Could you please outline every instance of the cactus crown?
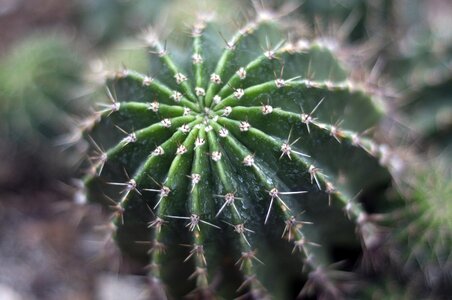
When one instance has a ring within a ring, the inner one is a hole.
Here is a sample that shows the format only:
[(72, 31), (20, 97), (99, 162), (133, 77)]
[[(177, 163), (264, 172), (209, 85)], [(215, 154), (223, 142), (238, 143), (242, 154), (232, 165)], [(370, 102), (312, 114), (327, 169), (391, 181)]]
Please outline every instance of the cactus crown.
[(146, 40), (151, 52), (151, 76), (124, 69), (108, 81), (110, 102), (93, 119), (90, 135), (94, 154), (91, 171), (85, 180), (88, 199), (113, 208), (114, 216), (111, 228), (122, 251), (148, 262), (150, 283), (155, 297), (162, 296), (161, 283), (166, 283), (172, 295), (181, 296), (192, 289), (203, 295), (217, 294), (230, 298), (245, 292), (258, 299), (271, 295), (280, 299), (290, 297), (290, 287), (294, 281), (306, 283), (304, 291), (314, 291), (338, 297), (337, 273), (328, 266), (336, 259), (331, 256), (331, 249), (360, 247), (352, 227), (357, 226), (360, 237), (368, 244), (374, 242), (375, 230), (363, 208), (353, 196), (362, 189), (387, 176), (386, 170), (378, 163), (388, 163), (388, 151), (359, 134), (379, 121), (380, 109), (363, 89), (347, 80), (347, 74), (324, 42), (307, 40), (287, 41), (286, 27), (271, 14), (260, 10), (254, 20), (248, 22), (228, 39), (221, 32), (225, 30), (205, 16), (197, 19), (191, 33), (192, 53), (185, 59), (181, 59), (153, 34), (148, 34)]

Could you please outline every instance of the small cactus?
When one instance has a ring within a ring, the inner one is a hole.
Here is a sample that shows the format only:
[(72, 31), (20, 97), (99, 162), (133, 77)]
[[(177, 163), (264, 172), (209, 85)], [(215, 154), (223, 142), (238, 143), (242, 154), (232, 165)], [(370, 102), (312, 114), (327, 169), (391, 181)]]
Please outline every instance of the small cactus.
[(271, 12), (260, 10), (253, 19), (227, 38), (222, 27), (206, 16), (199, 17), (192, 28), (192, 51), (182, 60), (151, 30), (145, 39), (152, 55), (150, 74), (143, 74), (124, 68), (108, 81), (109, 103), (91, 119), (89, 135), (93, 154), (89, 173), (84, 179), (87, 199), (113, 209), (112, 234), (123, 252), (135, 258), (148, 267), (152, 299), (163, 298), (166, 293), (179, 298), (193, 290), (192, 294), (207, 298), (217, 295), (229, 299), (247, 292), (252, 299), (264, 299), (271, 296), (277, 299), (295, 298), (300, 290), (293, 292), (291, 287), (305, 285), (301, 294), (314, 292), (329, 299), (340, 297), (342, 273), (331, 264), (340, 258), (332, 256), (333, 249), (360, 249), (360, 241), (371, 247), (378, 241), (377, 230), (355, 196), (363, 189), (389, 179), (386, 166), (391, 162), (389, 151), (360, 134), (378, 122), (382, 111), (380, 105), (362, 87), (349, 81), (346, 73), (325, 41), (300, 39), (293, 31), (286, 42), (288, 26)]
[(69, 50), (74, 46), (74, 42), (62, 34), (54, 32), (47, 32), (39, 34), (30, 35), (18, 43), (9, 54), (4, 57), (0, 62), (1, 115), (6, 122), (9, 134), (18, 140), (22, 138), (27, 139), (27, 143), (42, 142), (42, 139), (52, 139), (64, 133), (64, 129), (71, 120), (73, 114), (85, 107), (76, 101), (81, 83), (81, 77), (82, 65), (77, 55)]
[[(74, 151), (64, 152), (54, 147), (58, 139), (68, 131), (74, 117), (83, 114), (87, 108), (86, 99), (82, 97), (85, 91), (82, 79), (82, 64), (77, 54), (73, 50), (75, 46), (74, 41), (60, 32), (50, 31), (45, 31), (29, 35), (16, 43), (9, 53), (5, 54), (0, 61), (0, 116), (2, 120), (0, 134), (9, 145), (18, 150), (10, 152), (9, 160), (19, 155), (18, 165), (28, 158), (26, 174), (20, 174), (19, 167), (15, 170), (21, 175), (16, 179), (40, 179), (52, 177), (62, 178), (69, 175), (75, 164), (81, 160), (82, 156), (78, 154), (82, 147)], [(40, 175), (33, 178), (28, 178), (30, 165), (38, 171)], [(18, 184), (12, 181), (8, 184)]]
[(404, 174), (400, 185), (403, 197), (398, 209), (393, 209), (388, 213), (381, 216), (382, 225), (392, 228), (385, 248), (393, 267), (398, 266), (398, 275), (406, 281), (406, 286), (410, 287), (411, 291), (419, 295), (421, 293), (439, 299), (451, 294), (450, 278), (452, 271), (451, 251), (452, 247), (452, 207), (450, 203), (452, 192), (452, 171), (449, 160), (445, 158), (441, 159), (435, 158), (425, 162), (410, 165), (409, 174)]

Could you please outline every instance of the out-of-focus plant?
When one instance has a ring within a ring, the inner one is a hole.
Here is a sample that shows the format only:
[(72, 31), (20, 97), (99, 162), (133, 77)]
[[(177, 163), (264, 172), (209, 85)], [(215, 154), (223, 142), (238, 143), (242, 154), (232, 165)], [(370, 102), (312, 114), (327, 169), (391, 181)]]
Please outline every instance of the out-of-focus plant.
[(452, 277), (452, 260), (451, 256), (452, 242), (452, 170), (449, 159), (437, 158), (426, 160), (422, 157), (416, 157), (397, 180), (397, 192), (386, 196), (392, 200), (392, 207), (386, 207), (386, 211), (376, 217), (382, 225), (389, 229), (386, 241), (382, 248), (384, 260), (375, 260), (377, 267), (383, 275), (383, 285), (390, 286), (384, 280), (388, 274), (392, 273), (394, 277), (398, 281), (397, 285), (408, 291), (412, 295), (417, 294), (423, 298), (440, 299), (452, 292), (450, 281)]
[(4, 140), (14, 145), (18, 155), (29, 158), (37, 165), (30, 165), (38, 171), (37, 177), (53, 174), (68, 175), (67, 169), (81, 159), (80, 155), (75, 155), (80, 149), (72, 150), (66, 155), (62, 150), (56, 148), (58, 138), (66, 134), (75, 116), (82, 114), (87, 108), (82, 96), (84, 92), (82, 79), (83, 63), (81, 56), (74, 50), (75, 46), (74, 41), (61, 33), (53, 32), (42, 32), (25, 38), (12, 47), (10, 52), (4, 55), (0, 61), (0, 114), (3, 125), (1, 130)]

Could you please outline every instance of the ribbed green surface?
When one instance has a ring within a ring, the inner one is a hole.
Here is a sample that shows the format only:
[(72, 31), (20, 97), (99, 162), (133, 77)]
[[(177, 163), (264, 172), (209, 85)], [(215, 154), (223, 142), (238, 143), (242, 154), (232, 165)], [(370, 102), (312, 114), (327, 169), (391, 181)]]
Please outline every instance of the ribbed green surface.
[[(90, 134), (96, 144), (93, 172), (85, 178), (89, 200), (111, 206), (111, 198), (116, 202), (115, 237), (124, 252), (150, 263), (149, 273), (154, 291), (162, 282), (172, 296), (181, 297), (192, 290), (205, 296), (214, 294), (229, 299), (248, 292), (256, 299), (266, 298), (287, 299), (298, 295), (291, 290), (305, 282), (319, 287), (327, 295), (338, 296), (339, 288), (327, 266), (335, 261), (331, 255), (334, 248), (357, 249), (360, 237), (366, 243), (372, 240), (374, 229), (361, 205), (352, 197), (360, 191), (387, 178), (387, 170), (378, 163), (387, 153), (372, 142), (359, 134), (377, 123), (381, 110), (364, 90), (348, 81), (346, 74), (329, 49), (320, 43), (303, 41), (292, 43), (285, 42), (287, 35), (278, 22), (260, 15), (239, 30), (227, 41), (222, 41), (213, 23), (200, 18), (193, 28), (193, 50), (189, 69), (181, 69), (174, 61), (172, 51), (156, 40), (148, 41), (152, 55), (151, 74), (157, 74), (154, 79), (127, 69), (121, 72), (107, 84), (114, 98), (100, 114), (100, 119)], [(355, 237), (355, 226), (360, 234)]]

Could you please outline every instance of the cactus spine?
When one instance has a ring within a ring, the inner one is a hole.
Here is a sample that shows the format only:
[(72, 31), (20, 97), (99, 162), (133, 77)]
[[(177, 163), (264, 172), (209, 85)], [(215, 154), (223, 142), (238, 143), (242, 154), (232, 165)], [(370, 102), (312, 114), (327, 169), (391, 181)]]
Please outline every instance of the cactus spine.
[(342, 273), (335, 269), (331, 251), (335, 248), (355, 249), (360, 247), (354, 228), (366, 246), (372, 246), (378, 238), (376, 228), (361, 205), (354, 197), (360, 190), (388, 178), (386, 167), (392, 161), (388, 151), (359, 134), (379, 121), (382, 109), (362, 88), (347, 79), (347, 75), (326, 43), (321, 41), (307, 41), (291, 35), (292, 41), (287, 41), (287, 28), (272, 12), (259, 10), (254, 18), (227, 39), (220, 32), (220, 26), (208, 17), (199, 17), (191, 30), (193, 50), (189, 57), (180, 60), (151, 30), (145, 38), (151, 52), (151, 76), (124, 69), (108, 81), (110, 103), (92, 119), (90, 135), (94, 153), (91, 170), (84, 180), (88, 199), (113, 208), (112, 233), (122, 250), (147, 264), (153, 298), (159, 298), (168, 293), (179, 298), (194, 289), (193, 293), (208, 298), (216, 295), (229, 298), (245, 293), (256, 300), (272, 297), (279, 299), (295, 297), (289, 289), (292, 282), (305, 283), (302, 292), (339, 298), (341, 294), (339, 281), (343, 279)]

